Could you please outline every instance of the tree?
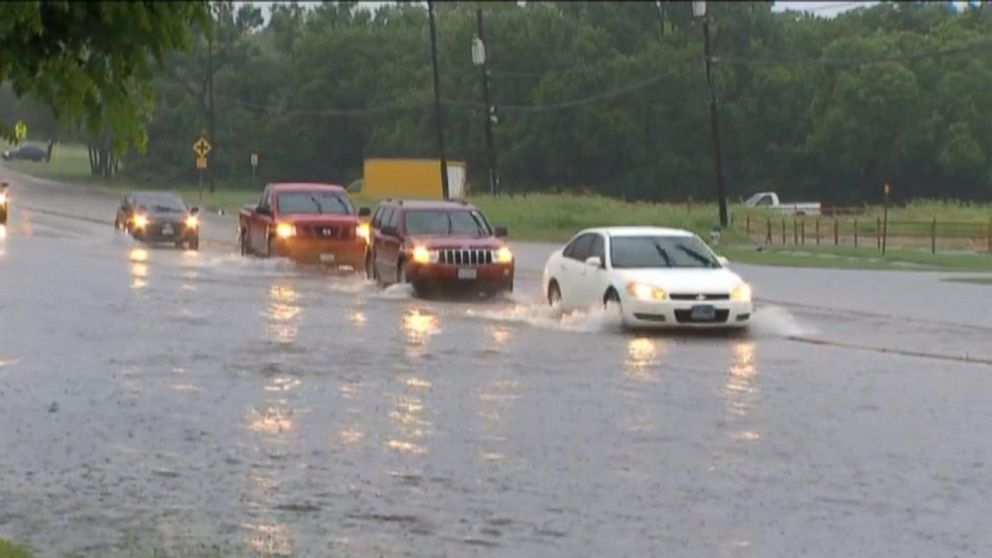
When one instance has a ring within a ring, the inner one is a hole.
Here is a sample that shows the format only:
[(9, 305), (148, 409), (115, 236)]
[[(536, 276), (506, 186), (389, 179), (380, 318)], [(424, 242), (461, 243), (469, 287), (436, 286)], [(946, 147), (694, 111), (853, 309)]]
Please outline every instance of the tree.
[[(120, 152), (130, 145), (144, 150), (146, 138), (145, 126), (151, 111), (153, 62), (161, 62), (166, 53), (183, 48), (188, 44), (191, 26), (198, 25), (207, 28), (207, 8), (205, 2), (166, 3), (151, 1), (120, 2), (106, 1), (82, 2), (60, 2), (45, 1), (8, 3), (0, 13), (0, 82), (9, 80), (16, 95), (33, 97), (50, 106), (64, 128), (82, 124), (95, 136), (105, 128), (111, 132), (114, 148)], [(10, 122), (0, 120), (0, 135), (9, 140), (14, 136)]]

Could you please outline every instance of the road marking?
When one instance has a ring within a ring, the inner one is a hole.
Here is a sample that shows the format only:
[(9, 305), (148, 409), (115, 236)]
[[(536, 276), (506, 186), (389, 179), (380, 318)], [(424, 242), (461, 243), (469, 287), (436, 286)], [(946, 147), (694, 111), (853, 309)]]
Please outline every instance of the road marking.
[(825, 312), (835, 314), (859, 316), (866, 318), (894, 320), (903, 322), (942, 326), (973, 330), (983, 332), (992, 332), (992, 328), (978, 325), (913, 318), (902, 316), (832, 307), (828, 307), (791, 302), (773, 300), (762, 298), (756, 298), (755, 301), (764, 304)]
[(851, 343), (804, 336), (786, 336), (787, 340), (808, 344), (860, 350), (905, 356), (930, 359), (992, 366), (992, 359), (978, 358), (973, 358), (969, 356), (961, 356), (896, 349)]

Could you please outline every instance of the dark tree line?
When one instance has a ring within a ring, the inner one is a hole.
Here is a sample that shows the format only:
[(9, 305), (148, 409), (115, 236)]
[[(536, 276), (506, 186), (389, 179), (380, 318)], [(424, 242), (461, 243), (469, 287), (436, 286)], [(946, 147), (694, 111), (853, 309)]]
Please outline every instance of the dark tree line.
[[(813, 198), (838, 204), (878, 199), (883, 181), (893, 183), (895, 196), (989, 200), (992, 173), (992, 7), (985, 3), (957, 11), (950, 2), (884, 3), (829, 19), (791, 12), (772, 13), (772, 2), (710, 3), (715, 73), (728, 187), (732, 198), (771, 188), (788, 198)], [(480, 74), (469, 56), (477, 8), (484, 10), (492, 89), (498, 120), (495, 132), (504, 187), (510, 191), (590, 191), (636, 199), (705, 199), (712, 196), (714, 179), (700, 28), (687, 2), (491, 3), (437, 3), (440, 70), (449, 158), (468, 161), (471, 183), (480, 191), (487, 185)], [(155, 82), (156, 99), (146, 154), (130, 156), (123, 172), (164, 181), (195, 180), (192, 140), (215, 124), (210, 166), (221, 183), (244, 187), (250, 183), (249, 153), (259, 152), (261, 180), (312, 179), (345, 183), (360, 177), (363, 158), (381, 156), (432, 157), (436, 155), (426, 9), (418, 4), (393, 4), (371, 12), (341, 1), (308, 10), (294, 4), (274, 4), (267, 23), (252, 5), (213, 4), (213, 35), (201, 37), (190, 53), (170, 55)]]

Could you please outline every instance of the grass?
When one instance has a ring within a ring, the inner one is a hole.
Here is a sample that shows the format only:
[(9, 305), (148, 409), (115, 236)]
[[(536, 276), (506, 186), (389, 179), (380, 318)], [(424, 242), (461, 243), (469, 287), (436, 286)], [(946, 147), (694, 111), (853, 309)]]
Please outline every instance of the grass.
[(0, 539), (0, 558), (31, 558), (31, 553), (24, 548), (13, 544), (2, 539)]
[(954, 277), (942, 279), (945, 281), (952, 282), (965, 283), (983, 285), (987, 285), (992, 286), (992, 277)]
[(732, 261), (772, 266), (835, 268), (939, 271), (960, 270), (992, 272), (992, 256), (982, 254), (964, 253), (940, 253), (934, 254), (924, 251), (902, 248), (888, 248), (884, 257), (875, 247), (832, 246), (810, 247), (765, 247), (760, 249), (749, 246), (725, 246), (717, 250)]
[[(891, 208), (889, 214), (890, 247), (883, 259), (875, 247), (876, 216), (881, 215), (880, 206), (867, 206), (857, 217), (862, 246), (858, 248), (851, 246), (854, 216), (838, 217), (842, 246), (833, 246), (832, 217), (820, 217), (821, 247), (814, 244), (815, 217), (806, 217), (806, 246), (773, 246), (757, 251), (755, 240), (763, 239), (767, 219), (771, 218), (775, 242), (781, 241), (781, 221), (785, 218), (787, 241), (793, 243), (793, 217), (771, 214), (764, 210), (731, 205), (732, 226), (722, 233), (721, 251), (736, 261), (769, 265), (874, 269), (943, 269), (992, 270), (992, 258), (970, 250), (977, 246), (983, 250), (992, 214), (992, 205), (924, 200)], [(689, 229), (706, 239), (717, 220), (715, 208), (710, 204), (629, 202), (597, 195), (530, 194), (498, 197), (484, 195), (472, 196), (469, 200), (482, 209), (492, 223), (508, 227), (512, 238), (519, 240), (563, 242), (583, 228), (617, 225), (652, 225)], [(123, 179), (108, 180), (90, 175), (87, 149), (79, 145), (56, 145), (50, 163), (6, 162), (11, 168), (32, 175), (67, 182), (114, 193), (150, 187)], [(236, 210), (259, 199), (257, 191), (221, 186), (214, 193), (204, 190), (201, 200), (197, 186), (177, 185), (173, 189), (190, 203), (208, 210)], [(938, 219), (938, 244), (943, 251), (934, 255), (928, 254), (930, 225), (932, 218)], [(353, 196), (357, 206), (375, 207), (379, 200), (359, 195)], [(744, 229), (747, 216), (751, 217), (752, 233), (750, 239)], [(961, 253), (947, 251), (962, 248)]]
[(212, 194), (205, 185), (201, 199), (198, 187), (194, 185), (183, 184), (172, 187), (150, 186), (119, 178), (109, 180), (105, 178), (93, 176), (90, 171), (88, 152), (85, 146), (69, 144), (55, 144), (51, 162), (10, 161), (4, 164), (17, 171), (33, 176), (85, 186), (102, 192), (121, 193), (137, 189), (160, 188), (177, 192), (192, 205), (200, 206), (208, 210), (224, 209), (229, 210), (238, 209), (248, 203), (257, 201), (260, 192), (229, 187), (221, 184)]

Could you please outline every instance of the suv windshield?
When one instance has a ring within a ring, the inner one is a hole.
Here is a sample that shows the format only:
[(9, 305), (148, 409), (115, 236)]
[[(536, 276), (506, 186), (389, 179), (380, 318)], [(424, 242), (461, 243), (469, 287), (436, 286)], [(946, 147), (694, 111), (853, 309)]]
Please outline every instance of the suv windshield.
[(294, 191), (292, 192), (282, 192), (277, 195), (279, 212), (283, 214), (330, 214), (349, 215), (355, 213), (349, 199), (340, 193), (325, 191)]
[(612, 267), (621, 269), (638, 268), (715, 268), (721, 267), (706, 245), (696, 237), (668, 236), (634, 236), (630, 237), (611, 237), (611, 251)]
[(135, 196), (135, 200), (138, 206), (143, 209), (155, 212), (185, 212), (187, 209), (184, 202), (177, 197), (169, 195), (146, 195), (144, 196)]
[(489, 226), (479, 211), (467, 211), (422, 210), (424, 211), (413, 211), (406, 213), (405, 218), (406, 233), (412, 235), (431, 235), (450, 236), (454, 235), (477, 236), (486, 236), (490, 234)]

